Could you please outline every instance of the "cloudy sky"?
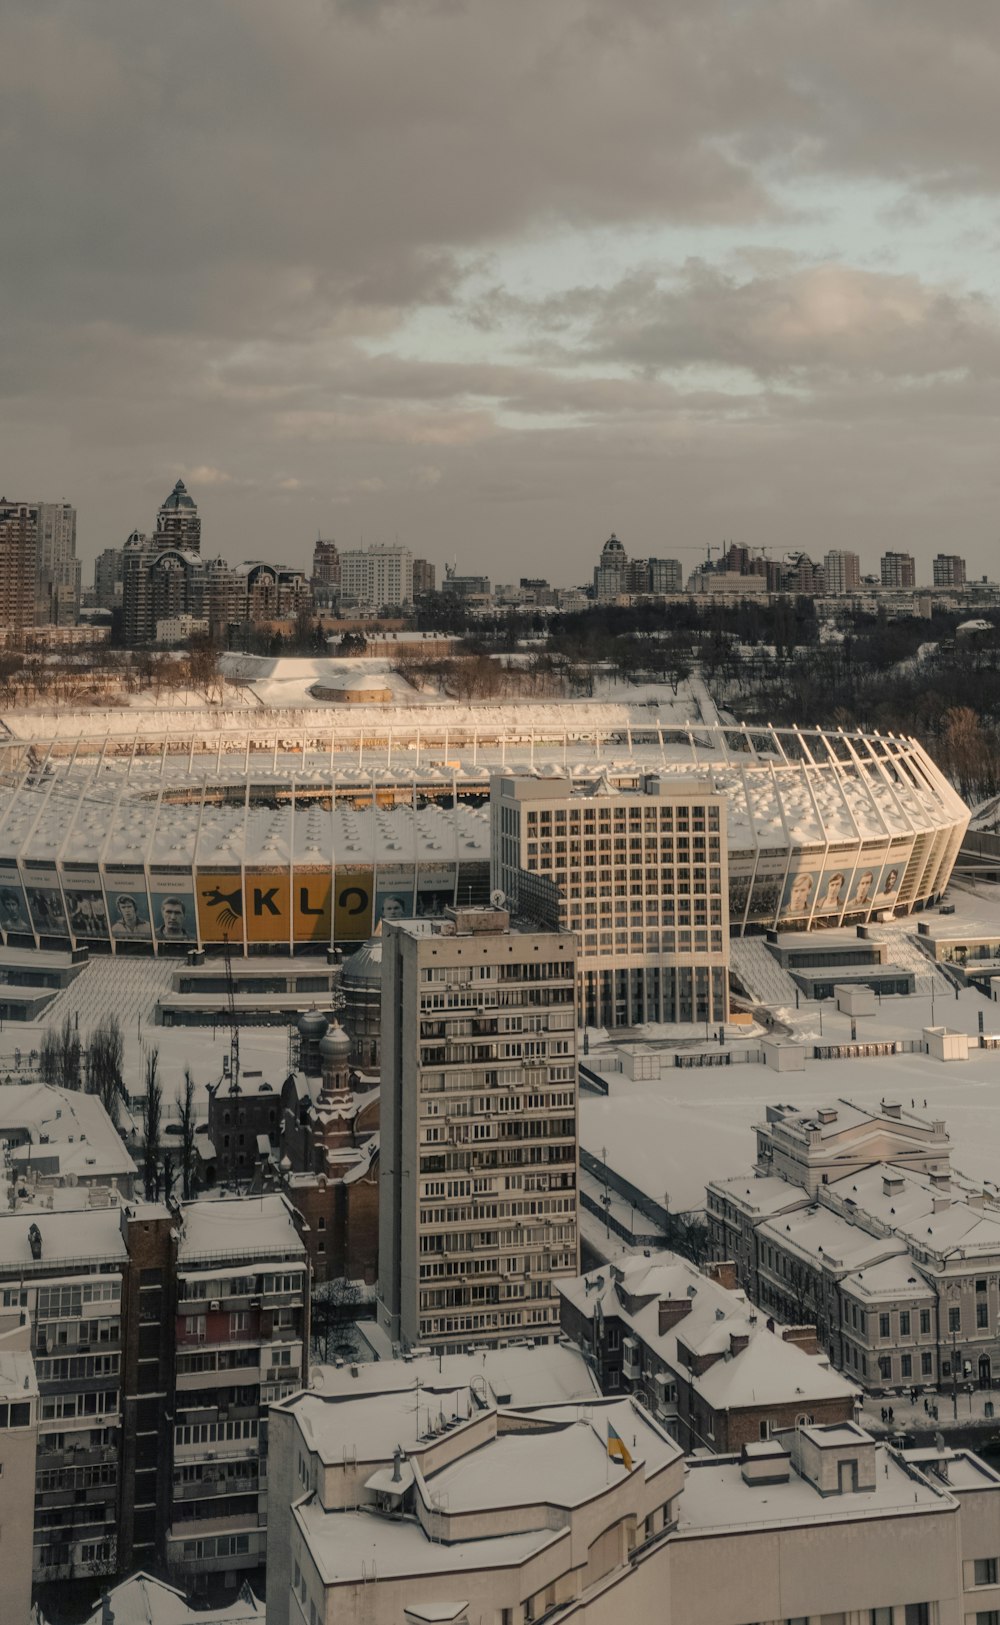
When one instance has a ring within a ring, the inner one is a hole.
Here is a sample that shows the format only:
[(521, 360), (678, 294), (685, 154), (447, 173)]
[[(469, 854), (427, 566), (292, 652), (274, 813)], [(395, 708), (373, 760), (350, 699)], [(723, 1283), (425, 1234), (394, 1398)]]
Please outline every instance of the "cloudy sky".
[(5, 0), (0, 21), (0, 314), (0, 483), (9, 497), (74, 500), (84, 558), (151, 524), (160, 500), (180, 473), (201, 506), (206, 550), (304, 563), (317, 532), (348, 546), (400, 539), (419, 554), (512, 581), (524, 572), (581, 582), (612, 527), (635, 554), (677, 555), (688, 568), (723, 538), (772, 549), (854, 547), (870, 569), (884, 547), (965, 553), (974, 572), (1000, 574), (999, 13), (992, 0), (448, 0)]

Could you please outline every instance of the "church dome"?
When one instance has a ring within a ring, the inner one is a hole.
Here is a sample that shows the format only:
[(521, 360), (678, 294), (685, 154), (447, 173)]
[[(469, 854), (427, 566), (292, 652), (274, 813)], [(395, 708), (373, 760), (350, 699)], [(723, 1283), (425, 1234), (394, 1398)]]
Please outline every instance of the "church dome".
[(602, 552), (602, 562), (610, 563), (624, 560), (626, 556), (624, 545), (613, 532), (604, 545)]
[(326, 1033), (329, 1024), (326, 1016), (320, 1011), (314, 1009), (304, 1012), (299, 1015), (296, 1025), (301, 1039), (317, 1041)]
[(349, 1059), (351, 1046), (349, 1036), (335, 1019), (319, 1043), (319, 1056), (323, 1062), (345, 1062)]
[(366, 941), (346, 959), (341, 978), (341, 986), (344, 991), (366, 989), (381, 984), (381, 977), (383, 938), (379, 935)]

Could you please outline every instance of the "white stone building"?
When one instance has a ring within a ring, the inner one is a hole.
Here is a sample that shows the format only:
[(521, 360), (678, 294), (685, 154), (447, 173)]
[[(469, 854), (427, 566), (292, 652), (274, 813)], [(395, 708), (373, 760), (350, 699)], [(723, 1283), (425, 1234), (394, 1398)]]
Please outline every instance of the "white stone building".
[(378, 612), (388, 607), (398, 607), (413, 601), (413, 556), (409, 549), (398, 547), (374, 547), (341, 551), (340, 557), (340, 600), (342, 605)]
[(491, 873), (493, 881), (524, 913), (575, 932), (578, 940), (578, 1009), (581, 1022), (597, 1026), (631, 1025), (648, 1021), (722, 1023), (728, 1014), (729, 913), (725, 798), (707, 778), (678, 779), (669, 775), (643, 774), (630, 786), (617, 785), (605, 773), (587, 783), (560, 777), (520, 774), (493, 778), (491, 793)]

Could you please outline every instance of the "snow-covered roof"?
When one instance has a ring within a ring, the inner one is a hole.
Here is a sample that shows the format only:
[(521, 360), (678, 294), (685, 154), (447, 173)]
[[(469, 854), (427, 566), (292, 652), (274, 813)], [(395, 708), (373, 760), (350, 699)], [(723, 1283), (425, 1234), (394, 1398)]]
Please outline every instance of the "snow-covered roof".
[[(248, 1586), (243, 1587), (236, 1601), (229, 1603), (192, 1606), (181, 1591), (141, 1571), (107, 1591), (114, 1625), (265, 1625), (265, 1604), (255, 1597)], [(101, 1602), (88, 1619), (85, 1625), (100, 1625), (107, 1618)]]
[[(121, 1211), (116, 1207), (108, 1209), (81, 1209), (66, 1211), (0, 1214), (0, 1268), (18, 1267), (25, 1273), (51, 1273), (55, 1264), (125, 1263), (127, 1253), (121, 1230)], [(33, 1257), (29, 1232), (36, 1227), (41, 1239), (41, 1252), (37, 1260)]]
[(280, 1194), (248, 1197), (207, 1198), (185, 1203), (181, 1210), (182, 1228), (178, 1251), (179, 1265), (259, 1258), (294, 1259), (305, 1257), (305, 1248), (296, 1228), (290, 1206)]

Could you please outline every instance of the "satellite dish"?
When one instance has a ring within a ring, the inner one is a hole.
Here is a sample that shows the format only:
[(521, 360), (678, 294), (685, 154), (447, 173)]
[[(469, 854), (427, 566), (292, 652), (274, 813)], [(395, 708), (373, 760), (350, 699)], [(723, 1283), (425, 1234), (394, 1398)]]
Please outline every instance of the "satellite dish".
[(504, 891), (498, 888), (493, 890), (490, 895), (490, 900), (492, 907), (501, 908), (505, 905), (506, 899)]

